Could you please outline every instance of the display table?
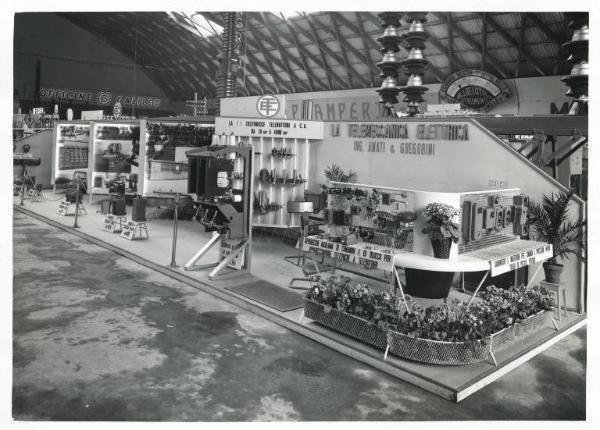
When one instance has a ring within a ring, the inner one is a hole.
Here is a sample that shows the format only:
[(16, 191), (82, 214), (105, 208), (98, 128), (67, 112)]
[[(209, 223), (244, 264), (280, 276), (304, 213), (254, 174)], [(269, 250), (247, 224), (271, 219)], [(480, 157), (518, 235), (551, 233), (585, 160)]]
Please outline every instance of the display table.
[[(535, 263), (542, 262), (553, 256), (552, 244), (527, 240), (514, 240), (458, 255), (454, 258), (442, 259), (424, 255), (401, 251), (394, 255), (394, 266), (406, 269), (412, 269), (439, 272), (480, 272), (485, 271), (484, 275), (469, 301), (469, 305), (473, 301), (488, 275), (493, 277)], [(534, 279), (541, 267), (540, 264), (530, 280)], [(404, 294), (400, 282), (398, 281), (402, 297)]]
[(394, 256), (394, 265), (398, 267), (441, 272), (475, 272), (486, 271), (490, 269), (489, 261), (465, 255), (458, 255), (457, 257), (449, 259), (444, 259), (418, 254), (411, 252), (405, 252), (401, 251)]

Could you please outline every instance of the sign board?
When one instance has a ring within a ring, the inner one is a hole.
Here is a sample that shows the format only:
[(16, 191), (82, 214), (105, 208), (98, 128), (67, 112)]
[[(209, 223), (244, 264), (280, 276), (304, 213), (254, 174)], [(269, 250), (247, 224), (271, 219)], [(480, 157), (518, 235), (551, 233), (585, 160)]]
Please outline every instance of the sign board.
[(165, 108), (169, 104), (167, 98), (143, 95), (138, 95), (115, 93), (110, 90), (100, 90), (100, 91), (81, 89), (62, 88), (42, 87), (39, 92), (40, 99), (45, 101), (49, 100), (57, 102), (66, 101), (76, 104), (85, 104), (107, 106), (120, 102), (123, 106), (131, 106), (153, 108)]
[(489, 111), (492, 107), (506, 100), (510, 95), (510, 91), (505, 83), (491, 74), (481, 70), (475, 69), (463, 69), (449, 76), (442, 84), (439, 90), (439, 94), (440, 100), (446, 103), (460, 103), (461, 107), (477, 111), (485, 112)]
[(232, 134), (236, 136), (253, 137), (317, 139), (323, 139), (323, 123), (319, 121), (304, 121), (277, 119), (255, 118), (239, 118), (217, 117), (215, 120), (215, 134), (219, 135), (223, 134), (228, 135)]
[[(245, 248), (243, 248), (236, 257), (235, 256), (227, 266), (233, 269), (241, 270), (245, 259)], [(221, 240), (220, 245), (219, 256), (220, 254), (220, 260), (222, 260), (230, 254), (236, 245), (235, 243), (230, 243), (225, 240)]]
[(391, 271), (394, 267), (394, 254), (390, 248), (381, 248), (364, 244), (350, 245), (346, 245), (312, 237), (306, 237), (302, 245), (302, 249), (312, 254), (319, 255), (325, 255), (331, 258), (355, 264), (362, 265), (370, 269), (377, 269)]
[(81, 120), (85, 121), (94, 120), (102, 120), (104, 115), (104, 111), (102, 110), (93, 110), (89, 111), (82, 111), (81, 114)]
[(70, 208), (70, 203), (65, 201), (63, 201), (59, 203), (59, 207), (57, 211), (57, 214), (61, 216), (66, 216), (68, 212), (69, 206)]
[(533, 249), (516, 253), (512, 255), (498, 259), (490, 261), (491, 271), (491, 277), (495, 276), (527, 266), (534, 263), (545, 261), (553, 256), (552, 244), (545, 244)]
[(390, 156), (432, 157), (436, 155), (436, 148), (437, 142), (446, 145), (455, 142), (464, 142), (469, 141), (469, 124), (456, 122), (448, 123), (421, 123), (396, 122), (392, 123), (349, 123), (343, 125), (340, 137), (346, 137), (352, 140), (352, 150), (356, 152), (390, 154)]

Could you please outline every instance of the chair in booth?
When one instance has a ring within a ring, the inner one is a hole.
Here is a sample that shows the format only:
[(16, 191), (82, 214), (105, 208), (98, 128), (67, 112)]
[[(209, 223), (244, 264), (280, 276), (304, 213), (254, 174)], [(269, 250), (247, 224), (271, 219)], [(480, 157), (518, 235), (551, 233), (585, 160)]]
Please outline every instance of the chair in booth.
[[(305, 289), (310, 287), (308, 286), (298, 286), (292, 285), (296, 282), (310, 282), (310, 275), (319, 274), (320, 272), (317, 263), (313, 260), (311, 256), (307, 256), (302, 247), (304, 240), (308, 233), (310, 223), (309, 214), (313, 212), (313, 206), (312, 202), (298, 201), (288, 201), (287, 206), (287, 210), (288, 216), (296, 214), (300, 215), (300, 229), (299, 246), (297, 255), (285, 257), (286, 260), (297, 259), (296, 265), (300, 266), (304, 275), (303, 277), (296, 277), (292, 278), (288, 287), (294, 289)], [(314, 267), (314, 270), (311, 270), (306, 267), (306, 261), (310, 261)]]

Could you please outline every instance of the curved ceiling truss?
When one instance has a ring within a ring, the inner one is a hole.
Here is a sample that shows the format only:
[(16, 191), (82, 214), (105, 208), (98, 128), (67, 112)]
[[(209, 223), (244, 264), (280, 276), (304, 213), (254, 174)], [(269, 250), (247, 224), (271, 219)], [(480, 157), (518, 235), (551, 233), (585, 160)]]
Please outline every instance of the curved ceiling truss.
[[(383, 34), (377, 12), (327, 12), (303, 13), (290, 17), (267, 12), (245, 12), (241, 54), (242, 65), (238, 80), (239, 95), (274, 94), (378, 87), (381, 82), (376, 64), (381, 58), (377, 37)], [(456, 12), (430, 12), (425, 27), (430, 36), (424, 53), (430, 62), (424, 83), (441, 82), (452, 73), (465, 68), (483, 69), (501, 78), (565, 75), (571, 71), (561, 44), (571, 38), (562, 13)], [(200, 96), (215, 97), (219, 64), (217, 58), (221, 43), (218, 33), (223, 24), (222, 15), (217, 12), (194, 12), (190, 14), (179, 12), (77, 12), (56, 14), (85, 29), (131, 58), (132, 62), (151, 77), (173, 101), (189, 99), (196, 91)]]

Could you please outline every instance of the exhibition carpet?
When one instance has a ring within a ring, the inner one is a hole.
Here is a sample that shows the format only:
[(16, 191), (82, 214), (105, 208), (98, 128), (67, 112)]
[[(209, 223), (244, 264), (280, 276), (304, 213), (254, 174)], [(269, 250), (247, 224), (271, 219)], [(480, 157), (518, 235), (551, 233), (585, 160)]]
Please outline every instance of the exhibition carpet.
[(226, 289), (258, 302), (282, 312), (289, 311), (303, 307), (303, 296), (296, 292), (286, 289), (265, 281), (257, 281), (248, 284), (226, 287)]

